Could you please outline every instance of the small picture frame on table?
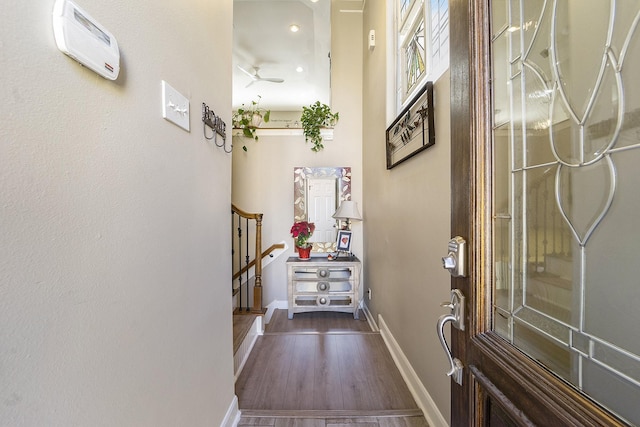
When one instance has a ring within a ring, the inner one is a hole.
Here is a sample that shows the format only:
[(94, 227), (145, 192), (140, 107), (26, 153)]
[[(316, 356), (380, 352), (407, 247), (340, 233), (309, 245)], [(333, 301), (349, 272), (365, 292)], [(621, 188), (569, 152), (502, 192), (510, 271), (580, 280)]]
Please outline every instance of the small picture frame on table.
[(351, 242), (352, 232), (347, 230), (339, 230), (338, 233), (336, 245), (336, 250), (340, 252), (351, 253)]

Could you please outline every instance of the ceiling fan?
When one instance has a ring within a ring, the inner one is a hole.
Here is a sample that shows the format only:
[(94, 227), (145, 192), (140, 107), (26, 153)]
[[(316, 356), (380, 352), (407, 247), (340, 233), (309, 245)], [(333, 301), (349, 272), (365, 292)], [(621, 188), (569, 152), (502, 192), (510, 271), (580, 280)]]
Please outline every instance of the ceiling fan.
[(246, 87), (252, 86), (251, 85), (256, 82), (263, 81), (264, 81), (276, 83), (280, 83), (284, 82), (284, 79), (280, 78), (264, 78), (259, 75), (259, 67), (253, 67), (254, 71), (253, 73), (250, 72), (239, 66), (238, 67), (239, 69), (250, 77), (252, 80)]

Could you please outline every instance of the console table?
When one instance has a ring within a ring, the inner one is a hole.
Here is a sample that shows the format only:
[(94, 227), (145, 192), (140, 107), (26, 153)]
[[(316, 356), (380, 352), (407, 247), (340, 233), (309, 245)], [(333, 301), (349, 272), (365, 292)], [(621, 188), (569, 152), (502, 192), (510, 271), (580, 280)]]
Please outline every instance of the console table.
[(295, 313), (321, 311), (332, 311), (353, 313), (354, 318), (358, 319), (358, 311), (360, 302), (362, 298), (360, 281), (361, 263), (357, 257), (353, 256), (332, 260), (322, 257), (312, 257), (308, 260), (301, 260), (295, 256), (287, 259), (288, 295), (288, 318), (292, 319)]

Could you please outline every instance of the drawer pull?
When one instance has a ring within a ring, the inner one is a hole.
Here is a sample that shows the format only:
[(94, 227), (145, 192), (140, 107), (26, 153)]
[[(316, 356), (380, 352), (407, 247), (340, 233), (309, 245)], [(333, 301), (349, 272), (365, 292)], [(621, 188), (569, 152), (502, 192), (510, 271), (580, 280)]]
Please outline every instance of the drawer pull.
[(317, 299), (319, 305), (327, 305), (329, 302), (329, 298), (325, 297), (319, 297), (318, 300)]
[(328, 291), (330, 287), (330, 284), (327, 282), (319, 282), (317, 285), (318, 292), (319, 291)]
[(318, 269), (318, 273), (317, 271), (318, 276), (322, 278), (326, 278), (330, 276), (330, 272), (326, 269)]

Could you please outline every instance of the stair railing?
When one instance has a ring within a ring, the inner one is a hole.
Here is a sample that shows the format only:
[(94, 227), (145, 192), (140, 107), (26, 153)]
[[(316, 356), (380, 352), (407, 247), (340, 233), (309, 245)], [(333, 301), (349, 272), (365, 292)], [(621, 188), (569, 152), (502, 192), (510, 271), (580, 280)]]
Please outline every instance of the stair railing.
[[(285, 245), (282, 243), (278, 243), (280, 244), (275, 244), (271, 245), (268, 249), (262, 252), (262, 259), (269, 257), (273, 257), (272, 253), (279, 249), (285, 249)], [(248, 264), (244, 266), (238, 271), (233, 274), (233, 280), (235, 280), (255, 266), (255, 259)]]
[[(244, 284), (246, 284), (245, 297), (246, 305), (244, 309), (248, 312), (257, 313), (265, 313), (262, 304), (262, 223), (263, 213), (249, 213), (242, 210), (232, 204), (232, 229), (235, 229), (235, 235), (232, 239), (232, 255), (234, 264), (233, 271), (234, 271), (233, 280), (238, 280), (238, 284), (237, 289), (232, 283), (232, 292), (238, 295), (238, 307), (239, 311), (243, 311), (243, 300), (242, 296), (243, 278), (243, 273), (245, 276)], [(252, 265), (254, 269), (253, 305), (249, 308), (249, 285), (250, 281), (249, 274), (249, 270)], [(251, 248), (250, 236), (251, 232), (255, 235), (254, 246)], [(253, 261), (251, 258), (250, 252), (253, 252)], [(250, 221), (255, 221), (255, 223), (250, 223)]]

